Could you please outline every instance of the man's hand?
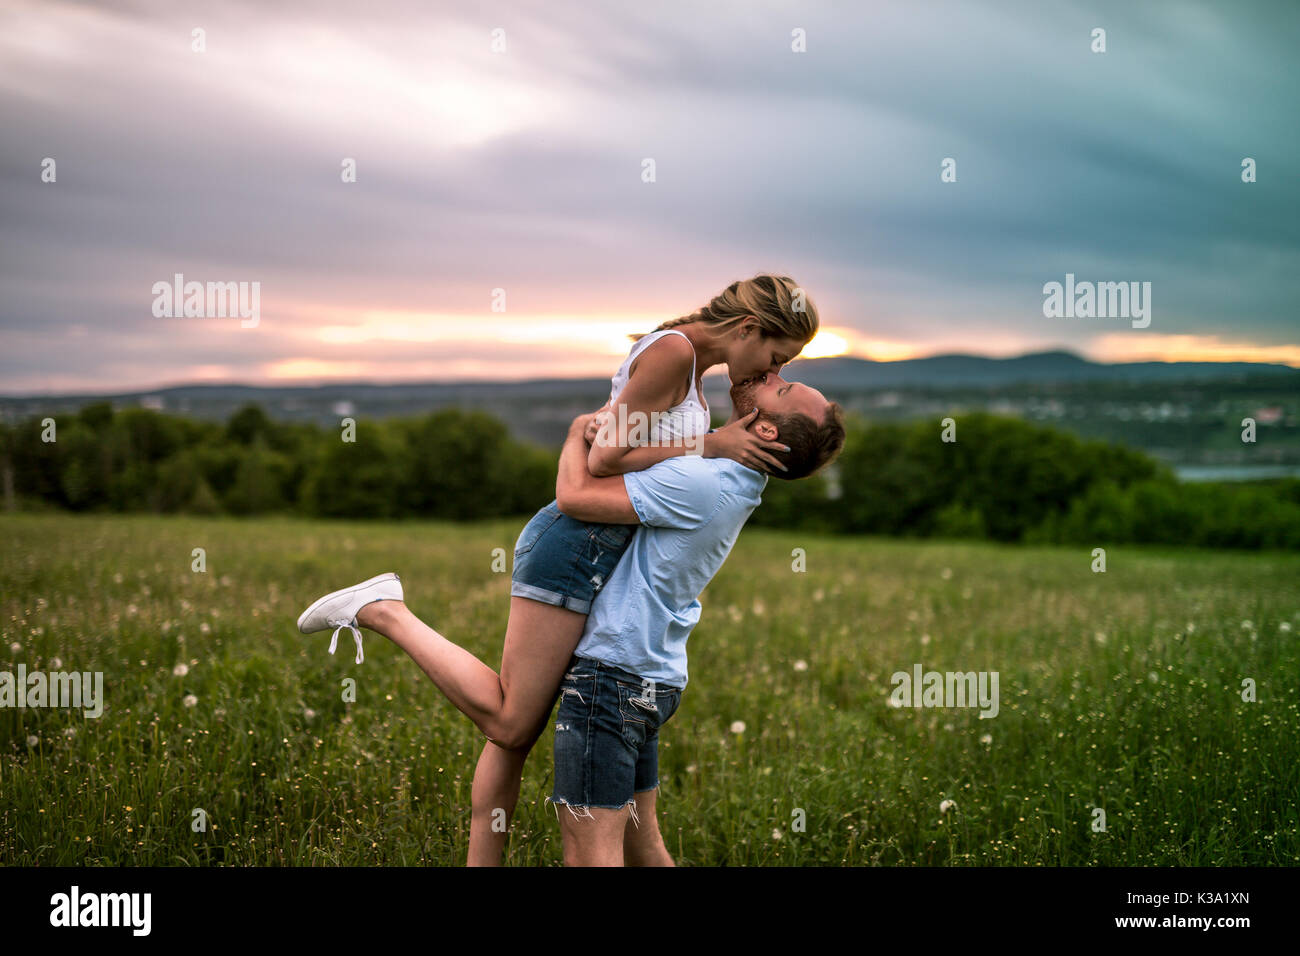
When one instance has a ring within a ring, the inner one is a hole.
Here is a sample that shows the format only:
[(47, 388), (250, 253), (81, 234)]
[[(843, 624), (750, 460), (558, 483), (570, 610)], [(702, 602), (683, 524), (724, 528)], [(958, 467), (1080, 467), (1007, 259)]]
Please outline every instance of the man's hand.
[(586, 437), (590, 433), (592, 424), (596, 418), (596, 413), (585, 413), (574, 418), (569, 427), (568, 434), (570, 437), (579, 436), (589, 443), (590, 439)]
[(748, 414), (704, 436), (704, 446), (703, 457), (710, 458), (727, 457), (755, 470), (769, 472), (789, 470), (770, 452), (779, 451), (789, 451), (789, 447), (780, 442), (767, 441), (747, 430), (747, 426), (753, 422), (759, 410), (755, 409)]
[(584, 431), (584, 439), (588, 445), (594, 444), (597, 436), (607, 418), (612, 414), (608, 402), (594, 414), (579, 417), (586, 420), (586, 425)]

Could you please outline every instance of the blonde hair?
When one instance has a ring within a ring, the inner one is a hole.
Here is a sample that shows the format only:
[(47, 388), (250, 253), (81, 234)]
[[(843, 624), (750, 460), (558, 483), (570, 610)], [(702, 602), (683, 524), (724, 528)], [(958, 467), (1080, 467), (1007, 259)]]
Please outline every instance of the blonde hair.
[[(717, 331), (725, 331), (750, 316), (754, 317), (763, 336), (788, 338), (806, 343), (816, 335), (819, 327), (818, 313), (813, 303), (790, 277), (761, 274), (752, 278), (734, 282), (705, 306), (690, 314), (666, 321), (654, 330), (659, 331), (701, 321)], [(635, 341), (643, 335), (631, 335)]]

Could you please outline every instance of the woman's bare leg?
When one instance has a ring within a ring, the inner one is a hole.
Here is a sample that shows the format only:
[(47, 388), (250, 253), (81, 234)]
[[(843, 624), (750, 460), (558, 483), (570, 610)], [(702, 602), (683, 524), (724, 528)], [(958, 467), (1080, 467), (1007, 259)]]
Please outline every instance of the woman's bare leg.
[(527, 754), (544, 729), (565, 671), (581, 635), (586, 615), (512, 595), (500, 676), (471, 653), (452, 643), (421, 621), (401, 601), (379, 601), (363, 606), (357, 614), (358, 624), (384, 635), (406, 651), (450, 701), (476, 724), (489, 740), (478, 763), (473, 784), (470, 853), (470, 864), (486, 865), (499, 862), (506, 834), (491, 825), (502, 816), (508, 821), (517, 802), (522, 771)]
[(487, 740), (477, 764), (472, 784), (472, 815), (467, 866), (495, 866), (500, 864), (504, 850), (509, 822), (512, 817), (518, 798), (527, 750), (506, 750)]
[(550, 712), (564, 671), (581, 636), (585, 615), (512, 595), (500, 675), (469, 652), (445, 638), (414, 615), (403, 602), (384, 600), (365, 605), (357, 613), (358, 624), (386, 636), (403, 649), (458, 709), (467, 715), (489, 739), (508, 749), (531, 746), (538, 723)]

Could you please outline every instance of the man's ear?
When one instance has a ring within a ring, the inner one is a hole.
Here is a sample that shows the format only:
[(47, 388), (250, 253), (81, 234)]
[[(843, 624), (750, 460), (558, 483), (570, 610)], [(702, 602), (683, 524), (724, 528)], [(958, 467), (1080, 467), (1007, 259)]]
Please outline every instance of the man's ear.
[(775, 441), (779, 433), (777, 428), (772, 422), (764, 420), (760, 417), (755, 422), (753, 428), (756, 435), (766, 441)]

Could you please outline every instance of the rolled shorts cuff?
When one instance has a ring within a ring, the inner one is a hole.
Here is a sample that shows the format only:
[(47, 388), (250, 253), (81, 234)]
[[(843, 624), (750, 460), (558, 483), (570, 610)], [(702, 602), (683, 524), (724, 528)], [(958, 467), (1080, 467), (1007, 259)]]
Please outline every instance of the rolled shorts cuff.
[(557, 592), (522, 583), (512, 581), (511, 592), (512, 596), (524, 598), (550, 605), (562, 607), (579, 614), (589, 615), (591, 607), (591, 601), (585, 600), (569, 595), (563, 595)]

